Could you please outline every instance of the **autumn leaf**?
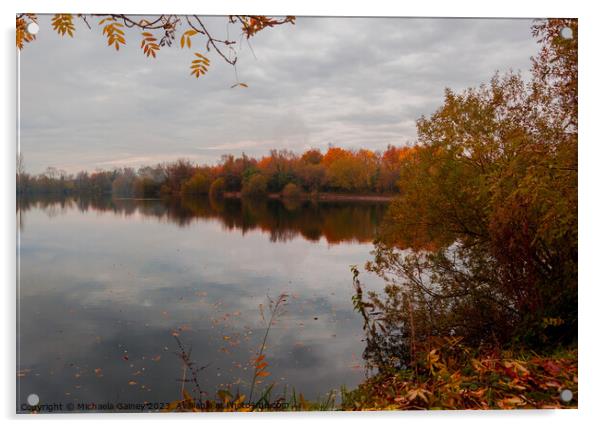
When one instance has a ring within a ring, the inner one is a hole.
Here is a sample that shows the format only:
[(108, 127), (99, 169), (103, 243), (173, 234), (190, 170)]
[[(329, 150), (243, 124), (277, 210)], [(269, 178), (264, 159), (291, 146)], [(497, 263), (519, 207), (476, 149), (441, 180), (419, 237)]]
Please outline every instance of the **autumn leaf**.
[(219, 390), (217, 393), (219, 397), (224, 404), (226, 404), (232, 400), (232, 395), (229, 391), (225, 390)]
[(199, 52), (197, 52), (194, 54), (198, 59), (193, 60), (190, 67), (192, 69), (191, 74), (198, 78), (206, 73), (210, 64), (210, 60)]
[(121, 44), (126, 44), (123, 28), (123, 24), (117, 22), (115, 18), (111, 17), (100, 20), (99, 25), (107, 24), (103, 28), (102, 32), (107, 38), (107, 42), (108, 46), (113, 46), (117, 50), (119, 50)]
[(180, 45), (183, 49), (185, 45), (186, 46), (191, 49), (191, 38), (199, 32), (193, 29), (191, 29), (186, 31), (182, 34), (180, 41)]
[(520, 397), (516, 396), (512, 396), (507, 398), (502, 399), (497, 402), (498, 407), (505, 409), (509, 409), (524, 406), (526, 403), (526, 401)]
[[(16, 45), (19, 49), (23, 48), (25, 43), (28, 43), (32, 41), (36, 38), (34, 34), (30, 34), (27, 28), (28, 24), (24, 18), (17, 18), (16, 23)], [(37, 18), (32, 14), (23, 14), (30, 19), (30, 22), (36, 22)]]
[(72, 37), (75, 29), (73, 22), (73, 18), (71, 14), (55, 14), (51, 21), (53, 28), (56, 32), (62, 36), (66, 34)]
[(156, 54), (160, 47), (158, 43), (157, 45), (157, 40), (152, 33), (148, 32), (143, 32), (140, 34), (144, 37), (141, 42), (141, 48), (146, 56), (156, 58)]

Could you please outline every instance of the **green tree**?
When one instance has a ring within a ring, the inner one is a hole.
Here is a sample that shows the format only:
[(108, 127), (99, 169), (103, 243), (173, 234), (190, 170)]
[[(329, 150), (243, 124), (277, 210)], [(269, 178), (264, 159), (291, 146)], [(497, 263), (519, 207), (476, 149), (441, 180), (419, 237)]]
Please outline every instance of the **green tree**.
[(210, 180), (206, 174), (202, 171), (198, 171), (182, 185), (182, 193), (190, 195), (200, 195), (209, 193), (210, 184)]
[(257, 173), (249, 178), (243, 185), (242, 190), (242, 195), (245, 197), (262, 197), (267, 194), (268, 186), (268, 179), (263, 174)]

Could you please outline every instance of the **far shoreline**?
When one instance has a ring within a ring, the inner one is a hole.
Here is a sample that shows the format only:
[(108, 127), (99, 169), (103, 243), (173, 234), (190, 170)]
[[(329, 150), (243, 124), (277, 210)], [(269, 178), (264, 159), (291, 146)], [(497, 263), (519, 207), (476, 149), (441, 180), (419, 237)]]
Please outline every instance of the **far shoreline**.
[[(326, 192), (316, 194), (304, 193), (295, 198), (287, 198), (279, 193), (270, 193), (266, 195), (267, 198), (272, 199), (284, 199), (291, 200), (295, 199), (304, 200), (333, 201), (347, 201), (386, 202), (392, 201), (395, 197), (394, 195), (381, 195), (359, 194), (330, 193)], [(223, 198), (240, 199), (244, 198), (239, 190), (238, 192), (224, 192)]]

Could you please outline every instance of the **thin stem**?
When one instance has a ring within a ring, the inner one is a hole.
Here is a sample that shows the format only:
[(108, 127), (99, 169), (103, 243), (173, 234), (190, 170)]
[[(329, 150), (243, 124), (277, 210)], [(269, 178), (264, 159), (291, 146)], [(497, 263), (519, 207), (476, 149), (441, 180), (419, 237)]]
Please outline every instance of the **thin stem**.
[(257, 355), (252, 383), (250, 392), (249, 397), (249, 402), (252, 403), (252, 399), (258, 374), (260, 371), (257, 366), (257, 359), (261, 357), (263, 354), (269, 333), (274, 319), (278, 314), (278, 310), (280, 305), (285, 301), (286, 296), (283, 292), (279, 297), (274, 306), (270, 309), (271, 313), (270, 317), (263, 339), (261, 346)]

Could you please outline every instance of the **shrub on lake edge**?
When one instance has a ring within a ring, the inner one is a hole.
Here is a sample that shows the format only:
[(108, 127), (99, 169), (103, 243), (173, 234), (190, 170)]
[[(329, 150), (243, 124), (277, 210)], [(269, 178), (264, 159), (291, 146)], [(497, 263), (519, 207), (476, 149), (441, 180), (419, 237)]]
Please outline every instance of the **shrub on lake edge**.
[(254, 173), (256, 174), (251, 175), (248, 179), (244, 181), (241, 192), (242, 196), (255, 198), (258, 197), (263, 197), (267, 195), (268, 185), (268, 181), (266, 177), (259, 173)]
[(218, 198), (223, 196), (225, 189), (225, 181), (222, 177), (218, 178), (212, 182), (209, 191), (209, 196), (212, 198)]
[(183, 184), (181, 190), (182, 194), (191, 195), (203, 195), (208, 193), (210, 188), (210, 181), (206, 174), (200, 171), (195, 173), (192, 177)]
[(299, 198), (303, 195), (301, 190), (296, 184), (292, 183), (289, 183), (283, 188), (282, 195), (285, 198), (294, 199)]

